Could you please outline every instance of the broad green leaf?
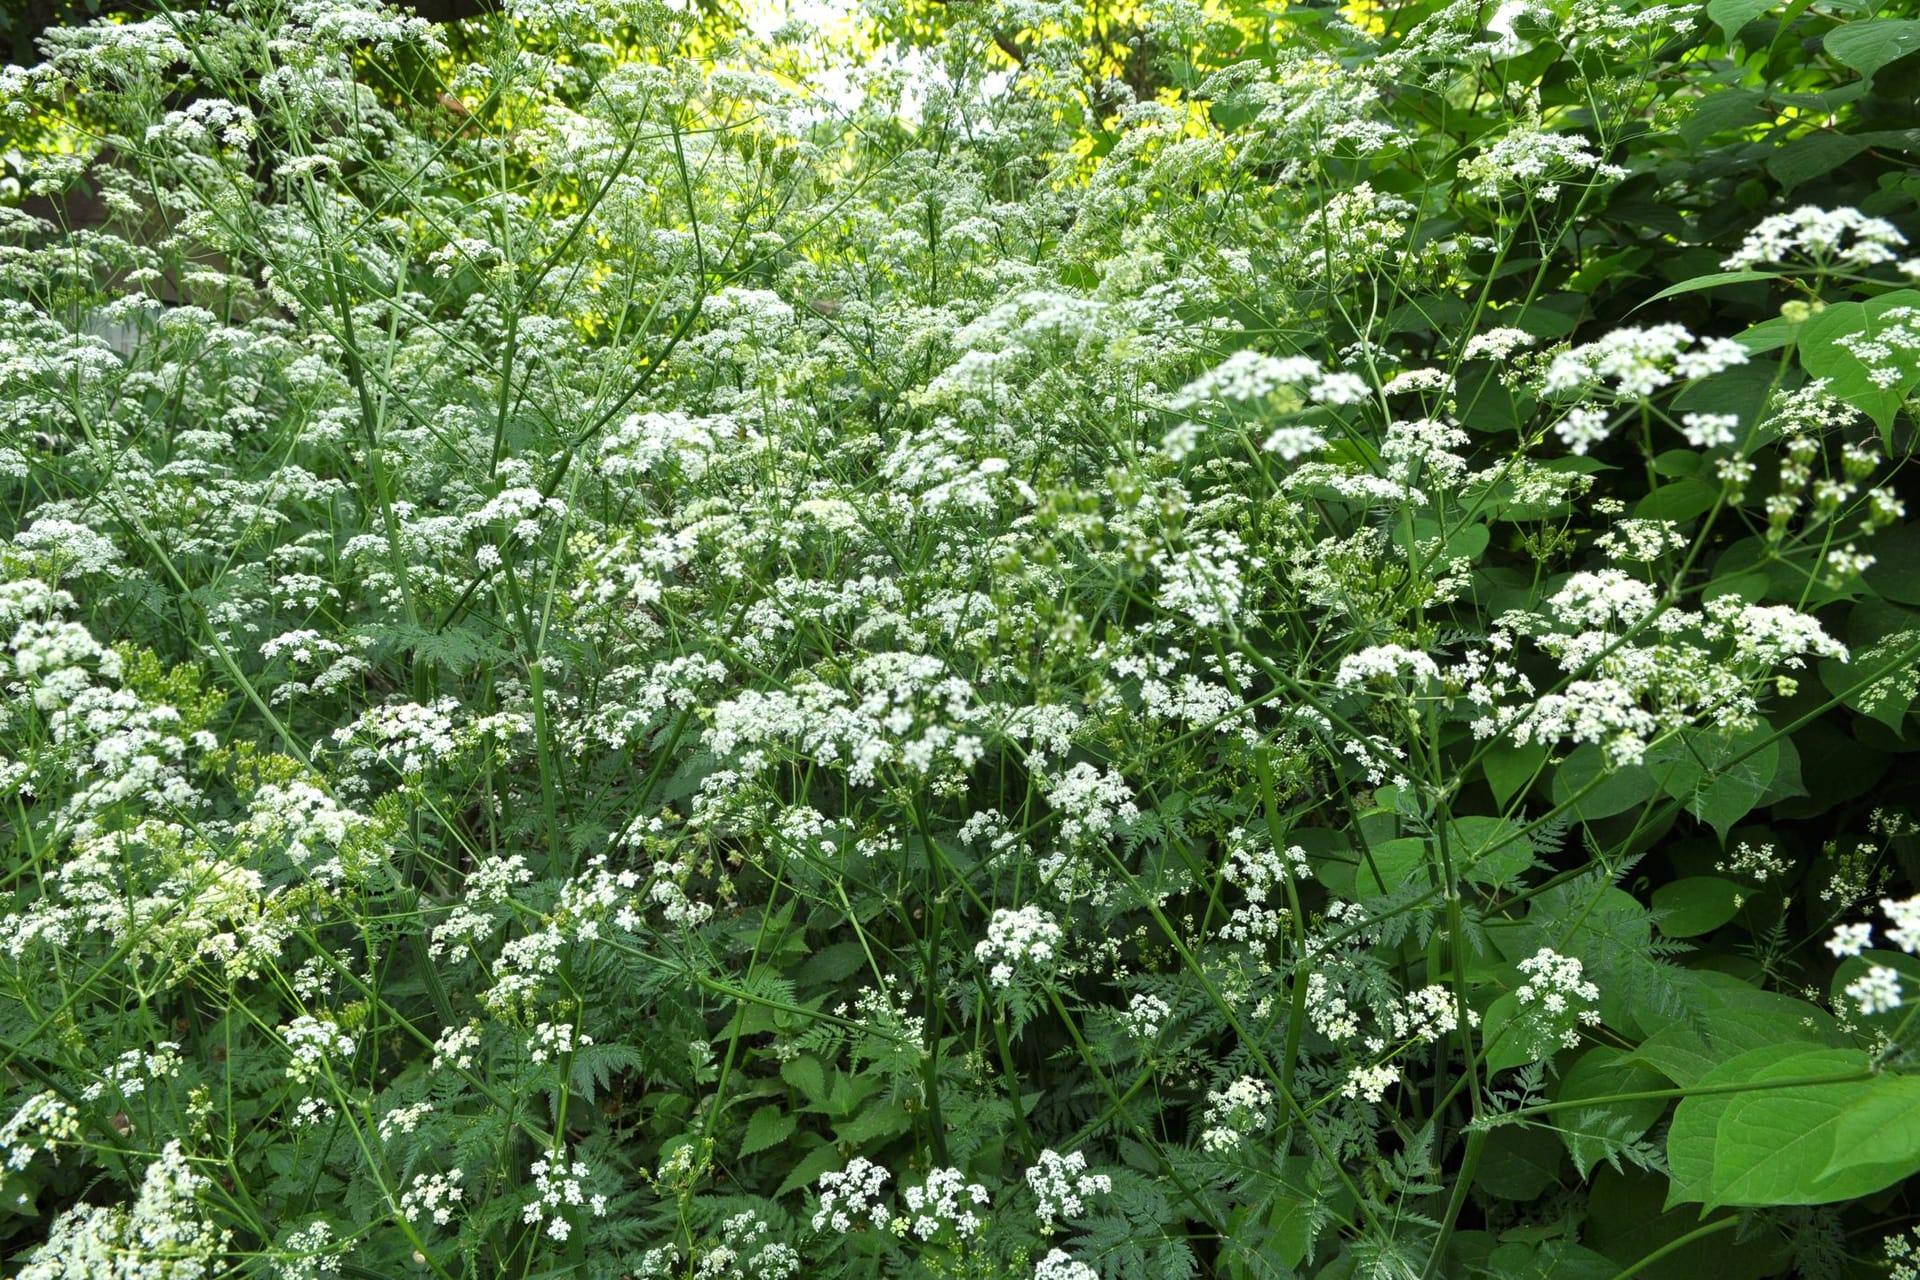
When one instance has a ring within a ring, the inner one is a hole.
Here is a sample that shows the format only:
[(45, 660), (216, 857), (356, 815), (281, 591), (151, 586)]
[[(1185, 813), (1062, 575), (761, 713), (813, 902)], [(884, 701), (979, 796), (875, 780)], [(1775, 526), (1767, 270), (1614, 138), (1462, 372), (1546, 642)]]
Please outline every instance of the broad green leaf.
[(1803, 1047), (1822, 1045), (1833, 1030), (1832, 1016), (1811, 1003), (1759, 989), (1728, 974), (1705, 970), (1688, 972), (1683, 979), (1684, 1004), (1679, 1014), (1654, 1031), (1634, 1052), (1634, 1057), (1655, 1068), (1677, 1085), (1691, 1088), (1717, 1067), (1744, 1052), (1790, 1041)]
[(1779, 1043), (1737, 1056), (1702, 1078), (1700, 1088), (1749, 1084), (1753, 1089), (1727, 1093), (1704, 1093), (1681, 1102), (1669, 1133), (1669, 1163), (1674, 1177), (1668, 1205), (1690, 1201), (1744, 1207), (1822, 1204), (1864, 1196), (1920, 1171), (1920, 1146), (1872, 1145), (1864, 1159), (1839, 1145), (1840, 1134), (1857, 1135), (1866, 1125), (1903, 1116), (1920, 1096), (1920, 1081), (1888, 1075), (1869, 1076), (1867, 1055), (1856, 1049), (1810, 1049)]
[(749, 1119), (741, 1144), (739, 1154), (744, 1157), (785, 1142), (797, 1129), (797, 1119), (777, 1106), (770, 1105), (758, 1108)]
[[(1437, 552), (1440, 561), (1459, 557), (1475, 562), (1490, 544), (1490, 532), (1484, 524), (1457, 524), (1449, 531), (1444, 546)], [(1409, 524), (1395, 524), (1392, 535), (1394, 544), (1403, 548), (1418, 546), (1429, 546), (1440, 538), (1441, 527), (1437, 521), (1420, 519)]]
[[(1842, 1130), (1857, 1134), (1864, 1125), (1889, 1119), (1913, 1105), (1920, 1083), (1910, 1078), (1882, 1075), (1859, 1081), (1771, 1088), (1759, 1093), (1735, 1095), (1718, 1121), (1709, 1207), (1723, 1204), (1744, 1207), (1832, 1203), (1871, 1194), (1920, 1170), (1920, 1146), (1908, 1146), (1902, 1153), (1878, 1144), (1871, 1149), (1874, 1159), (1863, 1159), (1838, 1144)], [(1867, 1071), (1867, 1056), (1859, 1050), (1824, 1050), (1779, 1062), (1756, 1073), (1754, 1083), (1839, 1077)]]
[(776, 1196), (784, 1196), (816, 1181), (821, 1174), (840, 1169), (848, 1162), (849, 1157), (842, 1155), (837, 1147), (830, 1143), (823, 1143), (798, 1162), (788, 1173), (776, 1192)]
[(835, 1138), (843, 1145), (863, 1146), (880, 1139), (894, 1137), (907, 1132), (912, 1126), (912, 1115), (897, 1103), (884, 1103), (864, 1108), (845, 1121), (835, 1125)]
[(1732, 285), (1778, 279), (1780, 275), (1776, 272), (1747, 270), (1738, 270), (1713, 273), (1681, 282), (1663, 289), (1642, 302), (1635, 310), (1670, 297)]
[[(1709, 1203), (1714, 1191), (1714, 1179), (1720, 1152), (1718, 1136), (1720, 1121), (1738, 1093), (1704, 1092), (1680, 1101), (1668, 1130), (1667, 1151), (1671, 1182), (1665, 1206), (1691, 1202)], [(1752, 1084), (1767, 1071), (1789, 1063), (1788, 1074), (1775, 1078), (1783, 1081), (1836, 1074), (1833, 1070), (1799, 1071), (1790, 1065), (1807, 1061), (1825, 1062), (1825, 1054), (1844, 1051), (1826, 1050), (1795, 1041), (1775, 1040), (1730, 1057), (1685, 1086), (1705, 1089)]]
[[(1659, 787), (1654, 775), (1640, 765), (1615, 769), (1608, 767), (1600, 747), (1586, 743), (1567, 756), (1554, 773), (1552, 792), (1556, 805), (1566, 806), (1579, 820), (1591, 822), (1636, 808), (1652, 797)], [(1574, 798), (1589, 786), (1593, 788), (1576, 802)]]
[(1559, 1181), (1566, 1159), (1562, 1146), (1549, 1129), (1505, 1124), (1489, 1133), (1475, 1184), (1494, 1197), (1519, 1202), (1532, 1201)]
[(1893, 359), (1901, 378), (1888, 387), (1875, 382), (1867, 366), (1839, 343), (1843, 338), (1875, 336), (1879, 317), (1891, 308), (1920, 306), (1920, 292), (1908, 288), (1879, 295), (1865, 303), (1849, 302), (1834, 303), (1804, 323), (1797, 337), (1801, 364), (1810, 376), (1827, 378), (1830, 392), (1873, 419), (1885, 439), (1896, 411), (1908, 393), (1920, 384), (1920, 356), (1912, 352), (1898, 353)]
[(1487, 1274), (1501, 1277), (1505, 1280), (1612, 1280), (1619, 1274), (1616, 1264), (1599, 1253), (1564, 1238), (1558, 1237), (1537, 1241), (1515, 1241), (1501, 1244), (1489, 1257)]
[(801, 1054), (781, 1064), (780, 1071), (781, 1078), (796, 1089), (809, 1104), (818, 1105), (825, 1101), (828, 1093), (824, 1069), (818, 1059), (808, 1054)]
[(1377, 895), (1395, 891), (1416, 875), (1425, 873), (1431, 862), (1427, 840), (1411, 837), (1404, 837), (1374, 843), (1359, 862), (1355, 881), (1358, 892), (1363, 895)]
[(1547, 754), (1544, 746), (1536, 742), (1523, 746), (1516, 746), (1503, 741), (1487, 750), (1482, 757), (1482, 769), (1497, 804), (1503, 808), (1541, 772)]
[(1455, 870), (1469, 881), (1496, 887), (1513, 881), (1534, 862), (1535, 846), (1531, 838), (1521, 834), (1519, 825), (1504, 818), (1471, 816), (1456, 819), (1449, 825), (1452, 859)]
[(1637, 518), (1684, 523), (1712, 509), (1722, 493), (1722, 486), (1716, 482), (1687, 479), (1659, 486), (1635, 504), (1634, 513)]
[(1706, 11), (1709, 17), (1721, 30), (1725, 38), (1730, 42), (1751, 22), (1774, 6), (1775, 0), (1709, 0)]
[(1856, 136), (1836, 133), (1814, 133), (1797, 138), (1775, 152), (1767, 162), (1767, 169), (1782, 185), (1790, 189), (1825, 175), (1865, 150), (1869, 144)]
[(1861, 549), (1874, 555), (1876, 562), (1863, 574), (1866, 583), (1881, 599), (1920, 606), (1920, 522), (1908, 521), (1896, 525), (1867, 541)]
[(1893, 1171), (1890, 1181), (1920, 1170), (1920, 1077), (1883, 1075), (1876, 1077), (1869, 1097), (1843, 1114), (1835, 1126), (1833, 1152), (1817, 1180), (1823, 1184), (1831, 1179), (1853, 1179)]
[(1587, 1185), (1587, 1218), (1580, 1235), (1584, 1243), (1612, 1259), (1621, 1270), (1634, 1266), (1633, 1280), (1758, 1280), (1783, 1274), (1778, 1238), (1759, 1233), (1743, 1241), (1730, 1229), (1688, 1240), (1703, 1224), (1698, 1210), (1685, 1205), (1662, 1213), (1668, 1182), (1666, 1175), (1630, 1168), (1620, 1172), (1602, 1165)]
[(1724, 88), (1705, 95), (1679, 127), (1679, 133), (1690, 145), (1698, 147), (1723, 130), (1771, 123), (1772, 115), (1763, 107), (1764, 96), (1752, 90)]
[(1712, 729), (1698, 730), (1649, 751), (1646, 764), (1667, 794), (1681, 801), (1689, 813), (1712, 826), (1724, 841), (1729, 830), (1753, 811), (1770, 786), (1780, 760), (1778, 741), (1769, 741), (1772, 729), (1764, 724), (1730, 733)]
[(1484, 1013), (1481, 1026), (1482, 1066), (1490, 1072), (1523, 1066), (1551, 1055), (1551, 1050), (1544, 1054), (1535, 1051), (1531, 1029), (1520, 1019), (1520, 1007), (1517, 997), (1510, 992), (1496, 998)]
[(1711, 876), (1694, 876), (1672, 881), (1655, 889), (1651, 898), (1658, 926), (1663, 934), (1670, 937), (1692, 937), (1707, 933), (1731, 920), (1738, 911), (1739, 886), (1723, 878)]
[(1824, 50), (1837, 60), (1866, 77), (1870, 77), (1882, 67), (1920, 49), (1920, 20), (1877, 18), (1848, 23), (1827, 34), (1823, 42)]
[[(1591, 1108), (1561, 1112), (1555, 1126), (1583, 1178), (1623, 1142), (1639, 1137), (1652, 1127), (1672, 1104), (1670, 1097), (1602, 1102)], [(1596, 1046), (1583, 1052), (1565, 1071), (1552, 1095), (1559, 1102), (1665, 1090), (1670, 1087), (1665, 1077), (1632, 1057), (1631, 1053), (1608, 1046)]]

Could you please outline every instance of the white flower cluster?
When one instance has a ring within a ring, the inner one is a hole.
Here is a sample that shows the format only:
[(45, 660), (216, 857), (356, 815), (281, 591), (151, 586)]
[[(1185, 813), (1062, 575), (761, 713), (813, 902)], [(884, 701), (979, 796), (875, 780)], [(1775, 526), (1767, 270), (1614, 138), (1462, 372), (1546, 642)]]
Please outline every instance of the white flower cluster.
[(1228, 836), (1229, 857), (1223, 873), (1228, 881), (1240, 887), (1247, 900), (1235, 908), (1220, 933), (1223, 938), (1259, 945), (1278, 939), (1288, 917), (1286, 907), (1269, 905), (1276, 891), (1287, 883), (1296, 881), (1309, 871), (1306, 852), (1295, 845), (1277, 853), (1269, 840), (1239, 827)]
[(422, 1121), (432, 1114), (434, 1108), (430, 1100), (404, 1106), (391, 1108), (383, 1115), (377, 1126), (377, 1134), (383, 1142), (393, 1140), (396, 1136), (414, 1133)]
[(923, 1184), (907, 1189), (904, 1198), (911, 1217), (910, 1231), (922, 1241), (931, 1241), (949, 1230), (957, 1240), (966, 1241), (978, 1234), (986, 1222), (975, 1209), (984, 1210), (989, 1206), (989, 1195), (984, 1185), (967, 1182), (961, 1170), (949, 1167), (933, 1169)]
[(1605, 161), (1581, 135), (1549, 132), (1536, 126), (1518, 127), (1499, 134), (1495, 142), (1459, 165), (1459, 173), (1474, 194), (1489, 200), (1502, 199), (1509, 192), (1519, 192), (1548, 203), (1558, 198), (1560, 183), (1577, 174), (1589, 173), (1613, 181), (1626, 177), (1626, 169)]
[(1172, 1011), (1167, 1001), (1148, 993), (1134, 993), (1129, 999), (1128, 1007), (1120, 1016), (1120, 1023), (1130, 1036), (1140, 1040), (1152, 1040), (1158, 1037)]
[(588, 1194), (585, 1186), (592, 1175), (586, 1163), (578, 1160), (568, 1161), (562, 1152), (535, 1160), (530, 1170), (534, 1183), (534, 1196), (522, 1210), (522, 1220), (530, 1225), (546, 1220), (546, 1235), (558, 1242), (568, 1240), (574, 1225), (566, 1210), (585, 1207), (595, 1216), (605, 1216), (609, 1199), (603, 1194)]
[(1122, 828), (1140, 816), (1131, 790), (1120, 773), (1110, 767), (1103, 771), (1088, 762), (1076, 764), (1050, 783), (1045, 794), (1049, 804), (1061, 818), (1060, 837), (1066, 843), (1071, 844), (1098, 837)]
[(1353, 1038), (1359, 1033), (1358, 1015), (1345, 998), (1343, 993), (1336, 989), (1324, 971), (1316, 968), (1307, 978), (1306, 1012), (1315, 1030), (1337, 1043)]
[(1402, 684), (1417, 692), (1427, 684), (1439, 678), (1439, 668), (1433, 659), (1424, 653), (1409, 650), (1399, 645), (1370, 646), (1343, 658), (1334, 677), (1335, 687), (1345, 689), (1379, 680), (1398, 686)]
[(1866, 366), (1870, 380), (1883, 389), (1897, 389), (1920, 368), (1920, 307), (1898, 306), (1883, 311), (1875, 319), (1871, 333), (1855, 333), (1838, 337), (1838, 344)]
[(992, 963), (988, 979), (996, 987), (1005, 988), (1011, 985), (1016, 972), (1032, 963), (1045, 964), (1055, 959), (1063, 937), (1063, 931), (1048, 913), (1030, 905), (1015, 910), (996, 909), (989, 923), (987, 938), (978, 943), (975, 949), (976, 959), (983, 964)]
[(177, 1042), (163, 1041), (155, 1044), (153, 1051), (127, 1050), (103, 1068), (97, 1081), (90, 1083), (81, 1090), (81, 1100), (94, 1103), (110, 1092), (124, 1100), (144, 1093), (148, 1084), (156, 1080), (177, 1078), (181, 1069), (180, 1046)]
[(1266, 1131), (1274, 1121), (1274, 1096), (1269, 1086), (1258, 1077), (1242, 1076), (1222, 1090), (1208, 1092), (1204, 1128), (1200, 1139), (1203, 1150), (1218, 1153), (1239, 1148), (1246, 1136)]
[(693, 1274), (695, 1280), (789, 1280), (798, 1273), (801, 1263), (798, 1252), (790, 1245), (768, 1239), (771, 1229), (768, 1223), (751, 1210), (732, 1215), (722, 1223), (722, 1239), (702, 1254)]
[[(1405, 993), (1403, 1005), (1394, 1009), (1391, 1014), (1392, 1035), (1397, 1039), (1413, 1039), (1432, 1044), (1459, 1027), (1460, 1004), (1452, 991), (1441, 985), (1428, 986)], [(1468, 1010), (1469, 1022), (1477, 1026), (1478, 1016), (1475, 1011)]]
[(529, 1060), (536, 1065), (573, 1053), (577, 1047), (594, 1044), (592, 1036), (577, 1032), (573, 1024), (565, 1022), (553, 1023), (543, 1021), (538, 1024), (526, 1042)]
[(1613, 330), (1595, 341), (1566, 349), (1552, 358), (1540, 380), (1540, 390), (1551, 396), (1598, 385), (1623, 400), (1644, 400), (1673, 382), (1699, 379), (1748, 362), (1748, 353), (1740, 343), (1722, 337), (1698, 340), (1682, 325), (1669, 323), (1645, 328), (1630, 327)]
[(1238, 624), (1249, 593), (1246, 571), (1264, 568), (1264, 558), (1248, 554), (1246, 546), (1237, 534), (1222, 530), (1189, 531), (1185, 547), (1157, 550), (1149, 561), (1162, 582), (1154, 600), (1158, 607), (1186, 617), (1203, 627), (1228, 627)]
[(193, 1171), (178, 1140), (169, 1142), (146, 1170), (133, 1204), (104, 1207), (83, 1203), (61, 1213), (48, 1230), (46, 1240), (14, 1275), (16, 1280), (200, 1280), (227, 1272), (220, 1261), (230, 1244), (231, 1233), (215, 1226), (201, 1214), (198, 1198), (209, 1180)]
[(1083, 1217), (1086, 1212), (1086, 1202), (1091, 1196), (1111, 1193), (1112, 1181), (1110, 1175), (1088, 1173), (1084, 1153), (1076, 1152), (1063, 1156), (1050, 1148), (1039, 1153), (1036, 1164), (1026, 1170), (1025, 1178), (1037, 1198), (1036, 1213), (1043, 1227), (1050, 1231), (1058, 1219)]
[(819, 1179), (819, 1204), (811, 1220), (814, 1231), (832, 1230), (837, 1233), (847, 1233), (862, 1223), (877, 1228), (886, 1228), (891, 1214), (880, 1199), (882, 1186), (891, 1176), (887, 1170), (863, 1157), (857, 1157), (841, 1171), (823, 1173)]
[(4, 1151), (6, 1168), (17, 1171), (25, 1170), (38, 1152), (45, 1150), (57, 1164), (59, 1144), (75, 1142), (82, 1132), (79, 1112), (50, 1089), (31, 1096), (17, 1108), (14, 1114), (0, 1129), (0, 1151)]
[(1584, 978), (1582, 961), (1543, 947), (1532, 956), (1520, 961), (1517, 967), (1530, 979), (1514, 990), (1523, 1011), (1537, 1018), (1537, 1033), (1556, 1038), (1566, 1047), (1576, 1047), (1580, 1042), (1579, 1025), (1598, 1025), (1601, 1015), (1595, 1004), (1601, 995), (1596, 985)]
[(1033, 1280), (1099, 1280), (1099, 1273), (1089, 1265), (1074, 1259), (1062, 1249), (1052, 1249), (1037, 1263)]
[(1827, 211), (1808, 204), (1786, 213), (1766, 217), (1747, 233), (1740, 248), (1721, 263), (1724, 270), (1745, 270), (1765, 264), (1789, 264), (1803, 257), (1824, 268), (1864, 269), (1898, 260), (1894, 250), (1907, 244), (1905, 236), (1886, 219), (1864, 215), (1850, 206)]
[(278, 1030), (288, 1052), (287, 1078), (296, 1083), (308, 1083), (322, 1073), (330, 1059), (351, 1057), (355, 1049), (355, 1041), (334, 1022), (302, 1014)]
[(1378, 1103), (1383, 1100), (1386, 1090), (1400, 1079), (1398, 1068), (1390, 1064), (1364, 1064), (1353, 1067), (1341, 1089), (1342, 1096), (1371, 1103)]
[(464, 1195), (462, 1184), (465, 1171), (456, 1167), (444, 1173), (421, 1173), (414, 1175), (409, 1189), (400, 1196), (399, 1212), (411, 1222), (429, 1218), (437, 1225), (445, 1226), (450, 1223)]
[[(1172, 409), (1184, 411), (1222, 402), (1241, 403), (1262, 401), (1277, 397), (1297, 408), (1304, 397), (1319, 398), (1315, 393), (1327, 387), (1329, 376), (1315, 359), (1299, 356), (1277, 357), (1249, 349), (1238, 350), (1206, 373), (1186, 384), (1170, 401)], [(1328, 393), (1338, 394), (1338, 386)]]
[[(1872, 965), (1867, 972), (1847, 985), (1844, 991), (1864, 1016), (1901, 1008), (1904, 994), (1900, 972), (1888, 966)], [(1879, 905), (1891, 922), (1884, 932), (1888, 940), (1909, 956), (1920, 952), (1920, 895), (1903, 900), (1882, 898)], [(1837, 926), (1825, 945), (1836, 958), (1859, 957), (1872, 943), (1873, 926), (1868, 923), (1842, 923)]]
[(1538, 339), (1526, 330), (1512, 327), (1499, 327), (1477, 334), (1468, 340), (1458, 357), (1462, 361), (1482, 358), (1503, 361), (1508, 359), (1518, 352), (1536, 344)]

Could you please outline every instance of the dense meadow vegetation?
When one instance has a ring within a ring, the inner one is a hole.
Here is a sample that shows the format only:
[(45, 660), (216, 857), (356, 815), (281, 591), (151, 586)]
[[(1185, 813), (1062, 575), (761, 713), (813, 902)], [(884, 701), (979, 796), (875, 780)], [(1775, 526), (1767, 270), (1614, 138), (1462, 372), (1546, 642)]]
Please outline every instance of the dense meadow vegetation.
[(1036, 1280), (1903, 1277), (1920, 1276), (1920, 756), (1920, 521), (1908, 518), (1920, 379), (1920, 20), (1870, 0), (1419, 0), (1379, 4), (882, 0), (777, 26), (655, 0), (522, 0), (455, 27), (366, 0), (236, 0), (49, 29), (34, 65), (0, 69), (0, 866), (0, 1258), (21, 1280), (1002, 1277)]

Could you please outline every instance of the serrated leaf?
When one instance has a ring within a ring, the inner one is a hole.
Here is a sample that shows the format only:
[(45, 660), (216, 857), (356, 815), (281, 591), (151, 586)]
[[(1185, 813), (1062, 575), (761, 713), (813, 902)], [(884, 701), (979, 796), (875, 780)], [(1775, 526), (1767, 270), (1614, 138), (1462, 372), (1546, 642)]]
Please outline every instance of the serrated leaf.
[(775, 1192), (775, 1198), (783, 1197), (791, 1192), (812, 1184), (821, 1174), (841, 1169), (847, 1161), (833, 1144), (824, 1144), (809, 1153), (792, 1168)]
[(645, 1065), (645, 1059), (638, 1049), (626, 1045), (594, 1043), (577, 1046), (573, 1054), (569, 1079), (573, 1091), (585, 1102), (592, 1103), (598, 1095), (606, 1090), (616, 1072), (641, 1070)]
[(784, 1142), (797, 1130), (797, 1118), (777, 1106), (770, 1105), (757, 1108), (750, 1118), (741, 1142), (739, 1153), (743, 1158)]
[(835, 1126), (835, 1135), (841, 1144), (863, 1145), (907, 1132), (912, 1126), (911, 1116), (898, 1103), (887, 1103), (864, 1109), (850, 1119)]
[(818, 1060), (809, 1054), (802, 1054), (782, 1063), (780, 1069), (780, 1077), (798, 1091), (809, 1104), (818, 1105), (826, 1100), (828, 1093), (824, 1069)]

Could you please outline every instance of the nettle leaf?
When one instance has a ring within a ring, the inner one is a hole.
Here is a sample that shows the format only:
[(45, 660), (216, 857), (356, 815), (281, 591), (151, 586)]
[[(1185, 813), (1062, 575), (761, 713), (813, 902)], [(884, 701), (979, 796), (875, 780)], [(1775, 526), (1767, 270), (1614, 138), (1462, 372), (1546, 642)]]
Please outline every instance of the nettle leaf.
[(765, 1150), (784, 1142), (793, 1135), (797, 1127), (797, 1119), (777, 1106), (771, 1105), (757, 1108), (748, 1121), (738, 1153), (743, 1157)]
[(775, 1192), (776, 1198), (812, 1184), (824, 1173), (841, 1169), (849, 1161), (834, 1144), (824, 1143), (811, 1151), (791, 1168)]

